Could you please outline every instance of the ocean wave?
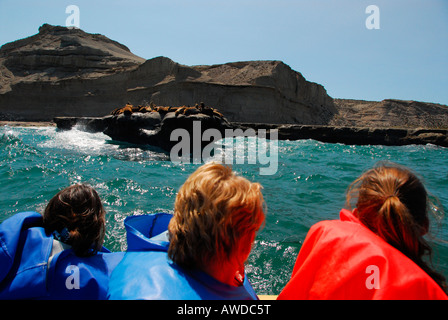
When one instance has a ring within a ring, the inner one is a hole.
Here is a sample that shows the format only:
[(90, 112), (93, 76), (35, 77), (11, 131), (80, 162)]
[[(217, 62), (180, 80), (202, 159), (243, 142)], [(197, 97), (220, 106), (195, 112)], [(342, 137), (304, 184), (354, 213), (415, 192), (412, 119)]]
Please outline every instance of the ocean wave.
[[(246, 272), (255, 291), (261, 294), (278, 294), (283, 288), (285, 284), (285, 279), (289, 279), (299, 250), (299, 246), (291, 245), (286, 245), (276, 241), (264, 240), (256, 240), (250, 255), (246, 263)], [(262, 264), (258, 263), (263, 260)]]
[(43, 154), (40, 151), (40, 150), (26, 143), (21, 139), (19, 134), (13, 130), (9, 130), (5, 129), (7, 130), (3, 132), (0, 131), (0, 147), (2, 151), (2, 157), (7, 153), (10, 157), (14, 157), (26, 154), (39, 155)]
[(170, 159), (165, 153), (155, 151), (150, 147), (140, 146), (123, 143), (119, 143), (111, 140), (108, 136), (100, 132), (94, 133), (83, 131), (82, 128), (76, 126), (70, 130), (62, 131), (51, 128), (41, 132), (48, 137), (38, 145), (44, 149), (61, 151), (70, 154), (80, 155), (99, 156), (103, 155), (112, 157), (124, 161), (134, 161), (138, 162), (155, 161), (165, 161)]

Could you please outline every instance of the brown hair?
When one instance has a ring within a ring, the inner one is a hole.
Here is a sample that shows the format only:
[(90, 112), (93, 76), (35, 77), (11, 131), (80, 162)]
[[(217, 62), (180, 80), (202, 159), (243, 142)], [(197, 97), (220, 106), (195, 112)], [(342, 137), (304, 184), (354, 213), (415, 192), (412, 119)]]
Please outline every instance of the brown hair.
[(446, 282), (444, 276), (432, 269), (423, 259), (424, 255), (431, 257), (432, 249), (423, 237), (428, 232), (429, 224), (428, 211), (431, 204), (426, 189), (420, 180), (409, 169), (392, 164), (382, 164), (367, 171), (352, 183), (347, 194), (347, 203), (350, 207), (350, 202), (353, 196), (357, 197), (356, 214), (361, 222), (391, 245), (398, 249), (412, 260), (426, 272), (446, 291)]
[(105, 234), (105, 212), (100, 199), (97, 193), (92, 187), (82, 184), (77, 184), (66, 188), (55, 195), (49, 202), (44, 212), (43, 220), (45, 229), (47, 233), (51, 233), (55, 231), (61, 232), (66, 227), (69, 232), (69, 238), (66, 244), (70, 244), (76, 255), (81, 256), (87, 256), (92, 255), (101, 249)]
[(176, 198), (173, 218), (169, 224), (170, 244), (168, 252), (169, 257), (177, 264), (186, 268), (202, 268), (212, 261), (218, 261), (229, 260), (243, 250), (249, 254), (253, 239), (242, 240), (244, 236), (256, 233), (264, 221), (262, 188), (260, 184), (251, 182), (244, 178), (236, 175), (231, 168), (220, 164), (210, 163), (199, 167), (186, 181), (180, 189)]

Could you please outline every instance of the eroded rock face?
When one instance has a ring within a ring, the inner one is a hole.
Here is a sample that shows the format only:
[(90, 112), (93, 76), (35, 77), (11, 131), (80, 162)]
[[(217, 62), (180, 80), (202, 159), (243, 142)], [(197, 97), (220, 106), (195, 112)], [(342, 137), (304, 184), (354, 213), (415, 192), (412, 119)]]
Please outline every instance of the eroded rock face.
[(3, 45), (0, 49), (0, 118), (7, 120), (23, 120), (34, 121), (48, 120), (56, 116), (104, 116), (110, 109), (110, 101), (118, 98), (127, 91), (119, 82), (117, 78), (141, 65), (146, 60), (132, 54), (127, 47), (98, 34), (88, 34), (81, 30), (47, 25), (39, 27), (39, 33), (33, 36)]
[(0, 50), (0, 118), (7, 120), (18, 120), (43, 121), (62, 116), (85, 117), (101, 117), (110, 111), (111, 106), (122, 106), (128, 101), (134, 105), (149, 103), (174, 106), (193, 105), (200, 101), (218, 108), (229, 121), (276, 123), (325, 124), (332, 118), (335, 112), (332, 99), (321, 85), (309, 82), (299, 73), (280, 61), (250, 61), (208, 66), (184, 66), (164, 57), (145, 60), (132, 54), (128, 48), (102, 35), (85, 33), (81, 30), (47, 25), (43, 25), (36, 35), (4, 45)]
[(40, 27), (37, 35), (6, 44), (1, 47), (0, 54), (4, 66), (13, 73), (15, 77), (22, 77), (29, 81), (45, 81), (96, 77), (130, 69), (139, 65), (146, 60), (132, 54), (127, 47), (100, 34), (90, 34), (78, 29), (73, 29), (45, 24)]
[(329, 125), (336, 126), (351, 126), (364, 127), (387, 128), (405, 128), (448, 129), (448, 106), (434, 103), (411, 101), (392, 99), (387, 99), (380, 101), (372, 101), (341, 99), (334, 99), (335, 106), (338, 111), (337, 115), (329, 123)]

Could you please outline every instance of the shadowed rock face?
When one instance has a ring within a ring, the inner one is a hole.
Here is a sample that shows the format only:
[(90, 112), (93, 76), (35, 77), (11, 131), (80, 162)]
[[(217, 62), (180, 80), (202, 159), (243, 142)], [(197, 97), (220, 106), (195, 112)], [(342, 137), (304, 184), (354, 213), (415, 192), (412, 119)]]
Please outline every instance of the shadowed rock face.
[[(223, 115), (213, 108), (207, 107), (202, 104), (191, 107), (186, 106), (180, 107), (169, 107), (151, 106), (134, 108), (129, 104), (119, 110), (114, 110), (112, 115), (104, 118), (104, 123), (99, 126), (98, 131), (102, 131), (114, 140), (143, 145), (148, 145), (156, 147), (168, 152), (183, 138), (179, 137), (172, 137), (173, 131), (179, 129), (188, 135), (189, 149), (193, 151), (193, 135), (199, 136), (200, 145), (197, 146), (202, 150), (210, 141), (201, 141), (203, 132), (212, 128), (218, 130), (223, 137), (225, 129), (233, 128), (232, 126)], [(91, 129), (94, 130), (94, 126), (100, 123), (91, 123)]]
[(309, 82), (299, 73), (280, 61), (250, 61), (208, 66), (184, 66), (164, 57), (145, 60), (132, 54), (127, 47), (98, 34), (89, 34), (77, 29), (43, 25), (36, 35), (4, 45), (0, 50), (0, 119), (9, 120), (46, 121), (58, 116), (93, 117), (103, 116), (115, 107), (122, 106), (128, 101), (134, 105), (149, 103), (174, 106), (193, 105), (200, 101), (217, 108), (231, 121), (286, 123), (326, 124), (336, 112), (332, 100), (321, 85)]
[[(212, 141), (217, 140), (213, 138), (202, 140), (202, 136), (205, 131), (209, 129), (215, 129), (214, 132), (220, 134), (220, 137), (225, 137), (225, 129), (232, 129), (234, 126), (220, 113), (215, 109), (203, 105), (175, 107), (149, 106), (133, 106), (128, 104), (122, 108), (115, 109), (111, 115), (96, 118), (88, 117), (77, 118), (65, 117), (58, 117), (54, 119), (59, 130), (69, 130), (76, 125), (85, 131), (96, 132), (103, 132), (114, 140), (120, 142), (157, 147), (166, 152), (170, 152), (173, 147), (180, 142), (187, 143), (189, 150), (201, 150)], [(171, 136), (175, 130), (180, 130), (181, 135), (175, 136)]]

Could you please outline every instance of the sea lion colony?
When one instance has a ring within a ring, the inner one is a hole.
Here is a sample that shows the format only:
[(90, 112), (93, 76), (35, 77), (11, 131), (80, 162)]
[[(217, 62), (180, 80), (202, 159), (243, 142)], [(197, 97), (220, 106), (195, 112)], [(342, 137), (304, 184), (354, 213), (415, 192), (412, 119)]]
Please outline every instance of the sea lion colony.
[(157, 106), (152, 102), (148, 105), (141, 105), (135, 106), (128, 102), (124, 107), (114, 109), (111, 113), (111, 115), (118, 115), (122, 114), (126, 115), (130, 115), (133, 113), (140, 113), (157, 112), (165, 114), (169, 112), (175, 112), (176, 116), (181, 114), (187, 116), (189, 115), (202, 113), (211, 116), (215, 115), (220, 117), (224, 117), (221, 113), (214, 108), (209, 107), (204, 105), (204, 103), (196, 104), (193, 106), (186, 105), (188, 106), (173, 107), (169, 106)]

